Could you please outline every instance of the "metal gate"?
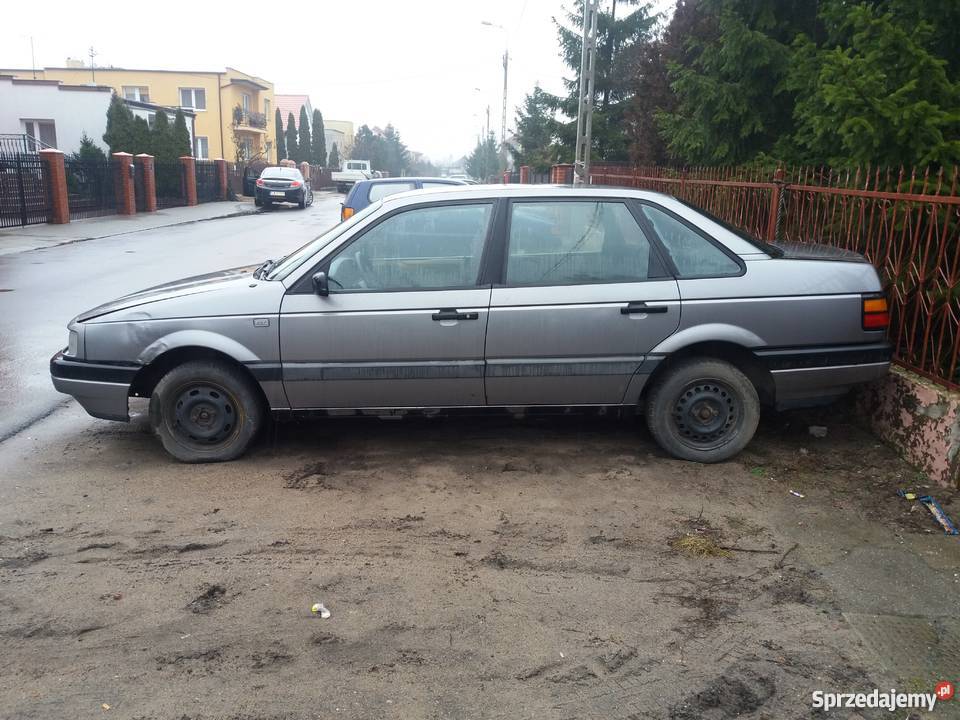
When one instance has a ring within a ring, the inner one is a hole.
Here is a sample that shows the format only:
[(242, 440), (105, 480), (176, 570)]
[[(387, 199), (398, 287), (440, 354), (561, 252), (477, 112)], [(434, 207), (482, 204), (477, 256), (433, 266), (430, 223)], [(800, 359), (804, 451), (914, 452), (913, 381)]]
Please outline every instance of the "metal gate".
[(155, 166), (156, 198), (158, 209), (181, 206), (187, 204), (184, 178), (183, 165), (179, 162), (157, 162)]
[(134, 184), (135, 208), (137, 212), (146, 212), (146, 195), (145, 188), (144, 163), (136, 163), (134, 171)]
[(67, 158), (64, 160), (68, 198), (69, 213), (72, 220), (102, 216), (116, 213), (116, 197), (114, 185), (114, 168), (111, 160), (82, 160)]
[(211, 160), (195, 160), (195, 166), (197, 201), (200, 203), (216, 201), (220, 199), (219, 178), (217, 163)]
[(37, 154), (18, 153), (16, 154), (0, 154), (0, 227), (15, 227), (50, 222), (51, 206), (44, 164)]

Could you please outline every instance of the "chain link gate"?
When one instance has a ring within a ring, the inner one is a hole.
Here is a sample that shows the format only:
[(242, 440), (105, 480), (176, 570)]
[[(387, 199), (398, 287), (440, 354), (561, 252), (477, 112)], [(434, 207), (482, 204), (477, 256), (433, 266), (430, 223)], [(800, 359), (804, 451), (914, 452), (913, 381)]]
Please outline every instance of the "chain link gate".
[(39, 156), (35, 154), (18, 153), (16, 154), (0, 154), (0, 227), (15, 227), (49, 222), (51, 214), (51, 205), (47, 185), (46, 170)]

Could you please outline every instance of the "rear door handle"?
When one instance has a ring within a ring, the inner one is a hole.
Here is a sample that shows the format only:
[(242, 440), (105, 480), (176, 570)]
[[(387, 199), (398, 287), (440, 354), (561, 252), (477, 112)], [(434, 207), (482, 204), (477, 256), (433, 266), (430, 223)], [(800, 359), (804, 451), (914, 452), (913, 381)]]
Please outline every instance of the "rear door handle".
[(434, 321), (455, 320), (476, 320), (480, 317), (478, 312), (460, 312), (454, 308), (442, 308), (431, 316)]
[(648, 306), (645, 302), (630, 302), (625, 306), (620, 308), (620, 312), (625, 315), (642, 313), (647, 314), (658, 314), (667, 313), (669, 308), (661, 305)]

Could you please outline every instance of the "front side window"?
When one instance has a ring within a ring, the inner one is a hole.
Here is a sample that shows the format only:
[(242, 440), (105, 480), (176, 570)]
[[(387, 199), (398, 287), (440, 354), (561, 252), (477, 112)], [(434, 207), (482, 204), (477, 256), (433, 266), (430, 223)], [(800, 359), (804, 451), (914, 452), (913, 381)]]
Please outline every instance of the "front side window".
[(371, 186), (369, 193), (369, 201), (372, 202), (383, 198), (390, 195), (415, 189), (414, 183), (379, 183)]
[(643, 212), (653, 226), (654, 230), (672, 259), (680, 277), (728, 276), (741, 274), (741, 268), (739, 264), (711, 242), (676, 218), (660, 209), (644, 205)]
[(180, 103), (181, 107), (200, 110), (206, 109), (205, 88), (180, 88)]
[(394, 290), (421, 290), (475, 286), (484, 244), (492, 212), (492, 204), (479, 204), (416, 208), (389, 217), (343, 249), (330, 261), (328, 273), (331, 292), (352, 292)]
[(586, 201), (560, 202), (512, 202), (511, 211), (506, 281), (512, 285), (552, 285), (644, 281), (650, 276), (651, 246), (634, 217), (622, 202)]

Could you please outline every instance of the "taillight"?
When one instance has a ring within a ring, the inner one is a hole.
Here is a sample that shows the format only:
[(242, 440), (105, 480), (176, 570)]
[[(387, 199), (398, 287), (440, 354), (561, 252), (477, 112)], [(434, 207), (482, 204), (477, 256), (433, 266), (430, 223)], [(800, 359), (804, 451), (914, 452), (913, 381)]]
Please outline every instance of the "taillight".
[(345, 221), (354, 215), (355, 211), (353, 208), (343, 206), (341, 212), (341, 221)]
[(301, 183), (299, 181), (293, 180), (295, 181), (291, 181), (291, 183), (290, 187), (295, 188), (296, 188), (300, 187)]
[(885, 330), (889, 325), (890, 317), (888, 305), (886, 298), (882, 296), (874, 295), (871, 295), (862, 297), (862, 328), (865, 330)]
[(259, 178), (256, 181), (256, 186), (259, 187), (264, 187), (264, 183), (263, 179)]

